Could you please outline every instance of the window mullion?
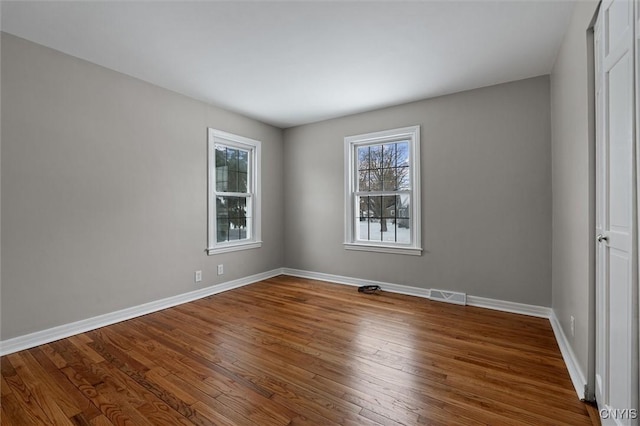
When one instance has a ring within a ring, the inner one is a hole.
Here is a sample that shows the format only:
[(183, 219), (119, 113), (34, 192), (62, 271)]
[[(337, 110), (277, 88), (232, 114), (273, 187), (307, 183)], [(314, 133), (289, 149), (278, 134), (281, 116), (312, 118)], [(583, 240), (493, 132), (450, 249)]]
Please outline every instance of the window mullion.
[(246, 193), (226, 192), (221, 192), (213, 191), (214, 196), (236, 197), (240, 197), (249, 198), (253, 195), (250, 193)]
[(410, 190), (400, 190), (396, 191), (366, 191), (354, 192), (354, 195), (359, 197), (366, 196), (390, 196), (397, 195), (406, 194), (410, 195), (413, 192)]

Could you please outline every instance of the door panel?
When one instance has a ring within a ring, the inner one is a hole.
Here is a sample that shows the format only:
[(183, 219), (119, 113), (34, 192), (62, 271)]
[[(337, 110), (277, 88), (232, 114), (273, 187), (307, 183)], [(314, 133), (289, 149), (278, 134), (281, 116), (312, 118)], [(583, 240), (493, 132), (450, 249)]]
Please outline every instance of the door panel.
[(633, 88), (631, 68), (632, 64), (631, 52), (627, 52), (607, 73), (609, 115), (609, 158), (610, 163), (609, 184), (610, 204), (609, 209), (610, 231), (617, 231), (629, 236), (631, 228), (631, 218), (632, 166), (633, 162), (632, 141), (633, 124), (631, 107), (633, 99)]
[(615, 0), (602, 3), (595, 31), (596, 44), (596, 223), (598, 238), (596, 257), (596, 398), (600, 409), (607, 411), (602, 424), (638, 425), (637, 420), (630, 410), (638, 410), (638, 397), (637, 236), (636, 188), (635, 115), (635, 69), (634, 1)]
[(607, 48), (605, 54), (609, 55), (614, 47), (621, 43), (621, 39), (629, 29), (631, 20), (633, 15), (629, 13), (628, 0), (617, 0), (610, 3), (609, 7), (605, 6), (606, 28), (606, 44)]
[[(610, 290), (610, 302), (609, 309), (611, 326), (609, 340), (609, 357), (610, 361), (608, 387), (610, 391), (607, 405), (616, 408), (629, 408), (635, 406), (631, 400), (633, 396), (630, 390), (633, 385), (631, 374), (632, 369), (631, 358), (632, 349), (629, 337), (632, 330), (630, 321), (631, 315), (631, 289), (626, 285), (611, 285)], [(610, 249), (609, 283), (630, 283), (629, 273), (631, 263), (627, 253)]]

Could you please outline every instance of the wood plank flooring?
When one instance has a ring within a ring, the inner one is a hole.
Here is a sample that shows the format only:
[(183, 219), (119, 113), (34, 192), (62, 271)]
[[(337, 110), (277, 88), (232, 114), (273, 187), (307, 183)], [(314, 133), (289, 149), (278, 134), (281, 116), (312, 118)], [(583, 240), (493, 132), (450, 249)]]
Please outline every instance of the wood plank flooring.
[(548, 320), (470, 307), (452, 305), (396, 294), (364, 295), (352, 287), (282, 276), (10, 355), (1, 358), (1, 425), (266, 425), (527, 425), (591, 425), (587, 407), (577, 399)]

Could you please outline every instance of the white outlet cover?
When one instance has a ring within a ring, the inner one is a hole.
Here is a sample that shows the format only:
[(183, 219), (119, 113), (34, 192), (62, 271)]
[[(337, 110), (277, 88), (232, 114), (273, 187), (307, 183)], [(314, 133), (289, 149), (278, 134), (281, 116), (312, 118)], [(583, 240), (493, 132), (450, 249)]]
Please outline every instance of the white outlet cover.
[(571, 334), (573, 338), (575, 335), (575, 319), (572, 315), (570, 319), (571, 321)]

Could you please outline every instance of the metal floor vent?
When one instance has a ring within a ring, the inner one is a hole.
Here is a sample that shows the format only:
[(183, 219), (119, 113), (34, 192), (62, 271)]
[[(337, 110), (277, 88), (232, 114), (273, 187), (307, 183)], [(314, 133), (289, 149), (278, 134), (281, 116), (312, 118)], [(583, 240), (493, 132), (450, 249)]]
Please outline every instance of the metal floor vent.
[(465, 293), (440, 290), (435, 289), (431, 289), (429, 298), (432, 300), (445, 302), (462, 305), (466, 305), (466, 295)]

